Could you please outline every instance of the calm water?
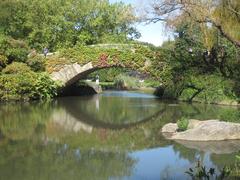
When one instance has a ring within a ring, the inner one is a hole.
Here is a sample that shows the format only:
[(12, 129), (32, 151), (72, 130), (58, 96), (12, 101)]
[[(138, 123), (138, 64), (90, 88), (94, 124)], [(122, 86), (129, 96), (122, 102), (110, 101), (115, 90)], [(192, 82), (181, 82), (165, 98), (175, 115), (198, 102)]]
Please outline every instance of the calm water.
[(163, 179), (191, 179), (184, 172), (189, 168), (195, 166), (198, 159), (206, 166), (219, 170), (225, 165), (232, 165), (240, 148), (239, 141), (223, 142), (201, 143), (177, 142), (165, 140), (161, 135), (160, 130), (163, 125), (169, 122), (174, 122), (182, 116), (190, 118), (205, 119), (219, 119), (233, 121), (240, 120), (240, 112), (238, 108), (210, 105), (177, 103), (173, 102), (164, 102), (151, 95), (134, 92), (119, 92), (109, 91), (102, 94), (89, 97), (70, 97), (60, 98), (50, 102), (14, 103), (0, 105), (0, 179), (6, 180), (39, 180), (66, 180), (82, 180), (107, 179), (111, 180), (120, 179), (146, 180)]

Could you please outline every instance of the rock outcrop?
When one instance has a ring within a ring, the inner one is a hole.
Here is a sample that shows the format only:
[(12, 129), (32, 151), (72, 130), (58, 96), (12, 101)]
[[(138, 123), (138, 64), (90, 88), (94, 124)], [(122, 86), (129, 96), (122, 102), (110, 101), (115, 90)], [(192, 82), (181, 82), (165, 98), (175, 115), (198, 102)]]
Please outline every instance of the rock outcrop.
[(167, 124), (162, 128), (162, 132), (164, 136), (168, 139), (178, 140), (193, 141), (212, 141), (233, 140), (240, 140), (240, 124), (236, 123), (224, 122), (217, 120), (197, 121), (199, 120), (189, 120), (188, 130), (181, 132), (176, 131), (178, 130), (177, 125), (172, 123)]

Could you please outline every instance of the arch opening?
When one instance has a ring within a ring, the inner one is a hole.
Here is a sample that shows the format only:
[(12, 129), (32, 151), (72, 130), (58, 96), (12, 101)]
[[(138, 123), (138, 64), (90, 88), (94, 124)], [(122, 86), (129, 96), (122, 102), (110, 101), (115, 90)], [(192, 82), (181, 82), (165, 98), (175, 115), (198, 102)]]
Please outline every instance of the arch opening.
[(60, 96), (74, 96), (89, 95), (93, 95), (101, 92), (104, 90), (140, 90), (153, 93), (155, 89), (159, 86), (159, 82), (151, 78), (149, 74), (129, 68), (116, 66), (111, 66), (113, 67), (108, 67), (94, 68), (83, 73), (79, 74), (66, 84), (64, 88), (61, 89)]

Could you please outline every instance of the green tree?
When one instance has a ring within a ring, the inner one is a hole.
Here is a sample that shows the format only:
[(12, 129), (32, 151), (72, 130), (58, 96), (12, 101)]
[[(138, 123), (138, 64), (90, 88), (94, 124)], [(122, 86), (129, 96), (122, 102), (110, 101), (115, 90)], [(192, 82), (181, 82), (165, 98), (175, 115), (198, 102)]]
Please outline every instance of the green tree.
[(29, 44), (31, 48), (41, 49), (45, 46), (48, 46), (51, 50), (55, 50), (60, 47), (73, 46), (79, 43), (82, 44), (89, 44), (111, 42), (126, 42), (130, 38), (130, 39), (139, 37), (139, 34), (134, 27), (133, 24), (136, 20), (132, 7), (121, 3), (110, 4), (107, 0), (89, 0), (91, 1), (83, 0), (78, 1), (74, 0), (59, 1), (51, 0), (22, 0), (18, 1), (10, 0), (0, 2), (0, 14), (1, 32), (16, 39), (25, 39)]
[[(207, 41), (212, 40), (212, 36), (217, 32), (223, 37), (225, 38), (236, 46), (240, 48), (240, 33), (239, 35), (240, 28), (239, 24), (240, 16), (239, 12), (240, 10), (240, 2), (236, 0), (175, 0), (164, 0), (162, 1), (158, 0), (153, 3), (152, 7), (153, 11), (149, 18), (151, 22), (163, 21), (167, 21), (170, 26), (175, 27), (184, 22), (188, 21), (192, 23), (198, 23), (201, 25), (200, 28), (203, 31), (209, 31), (204, 35)], [(216, 31), (211, 32), (207, 29), (210, 27), (214, 28)]]

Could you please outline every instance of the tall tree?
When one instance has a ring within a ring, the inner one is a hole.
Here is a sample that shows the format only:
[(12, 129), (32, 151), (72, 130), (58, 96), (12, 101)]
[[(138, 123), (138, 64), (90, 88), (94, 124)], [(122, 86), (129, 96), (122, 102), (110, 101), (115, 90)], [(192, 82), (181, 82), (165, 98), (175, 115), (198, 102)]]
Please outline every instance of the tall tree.
[[(224, 37), (234, 44), (235, 46), (240, 47), (240, 1), (236, 0), (155, 0), (152, 5), (153, 11), (147, 19), (153, 22), (162, 21), (166, 21), (170, 26), (174, 27), (177, 25), (187, 21), (195, 23), (202, 23), (201, 29), (206, 31), (206, 28), (212, 27), (216, 28), (220, 35)], [(210, 35), (209, 33), (205, 35)]]
[(134, 27), (133, 24), (136, 20), (133, 9), (131, 6), (120, 3), (111, 4), (106, 0), (26, 0), (4, 0), (0, 2), (0, 17), (1, 29), (3, 33), (16, 39), (25, 39), (29, 44), (32, 47), (40, 49), (44, 46), (49, 46), (51, 50), (60, 47), (73, 46), (78, 43), (89, 44), (99, 43), (108, 41), (117, 42), (126, 41), (130, 38), (134, 38), (139, 36), (139, 34)]

